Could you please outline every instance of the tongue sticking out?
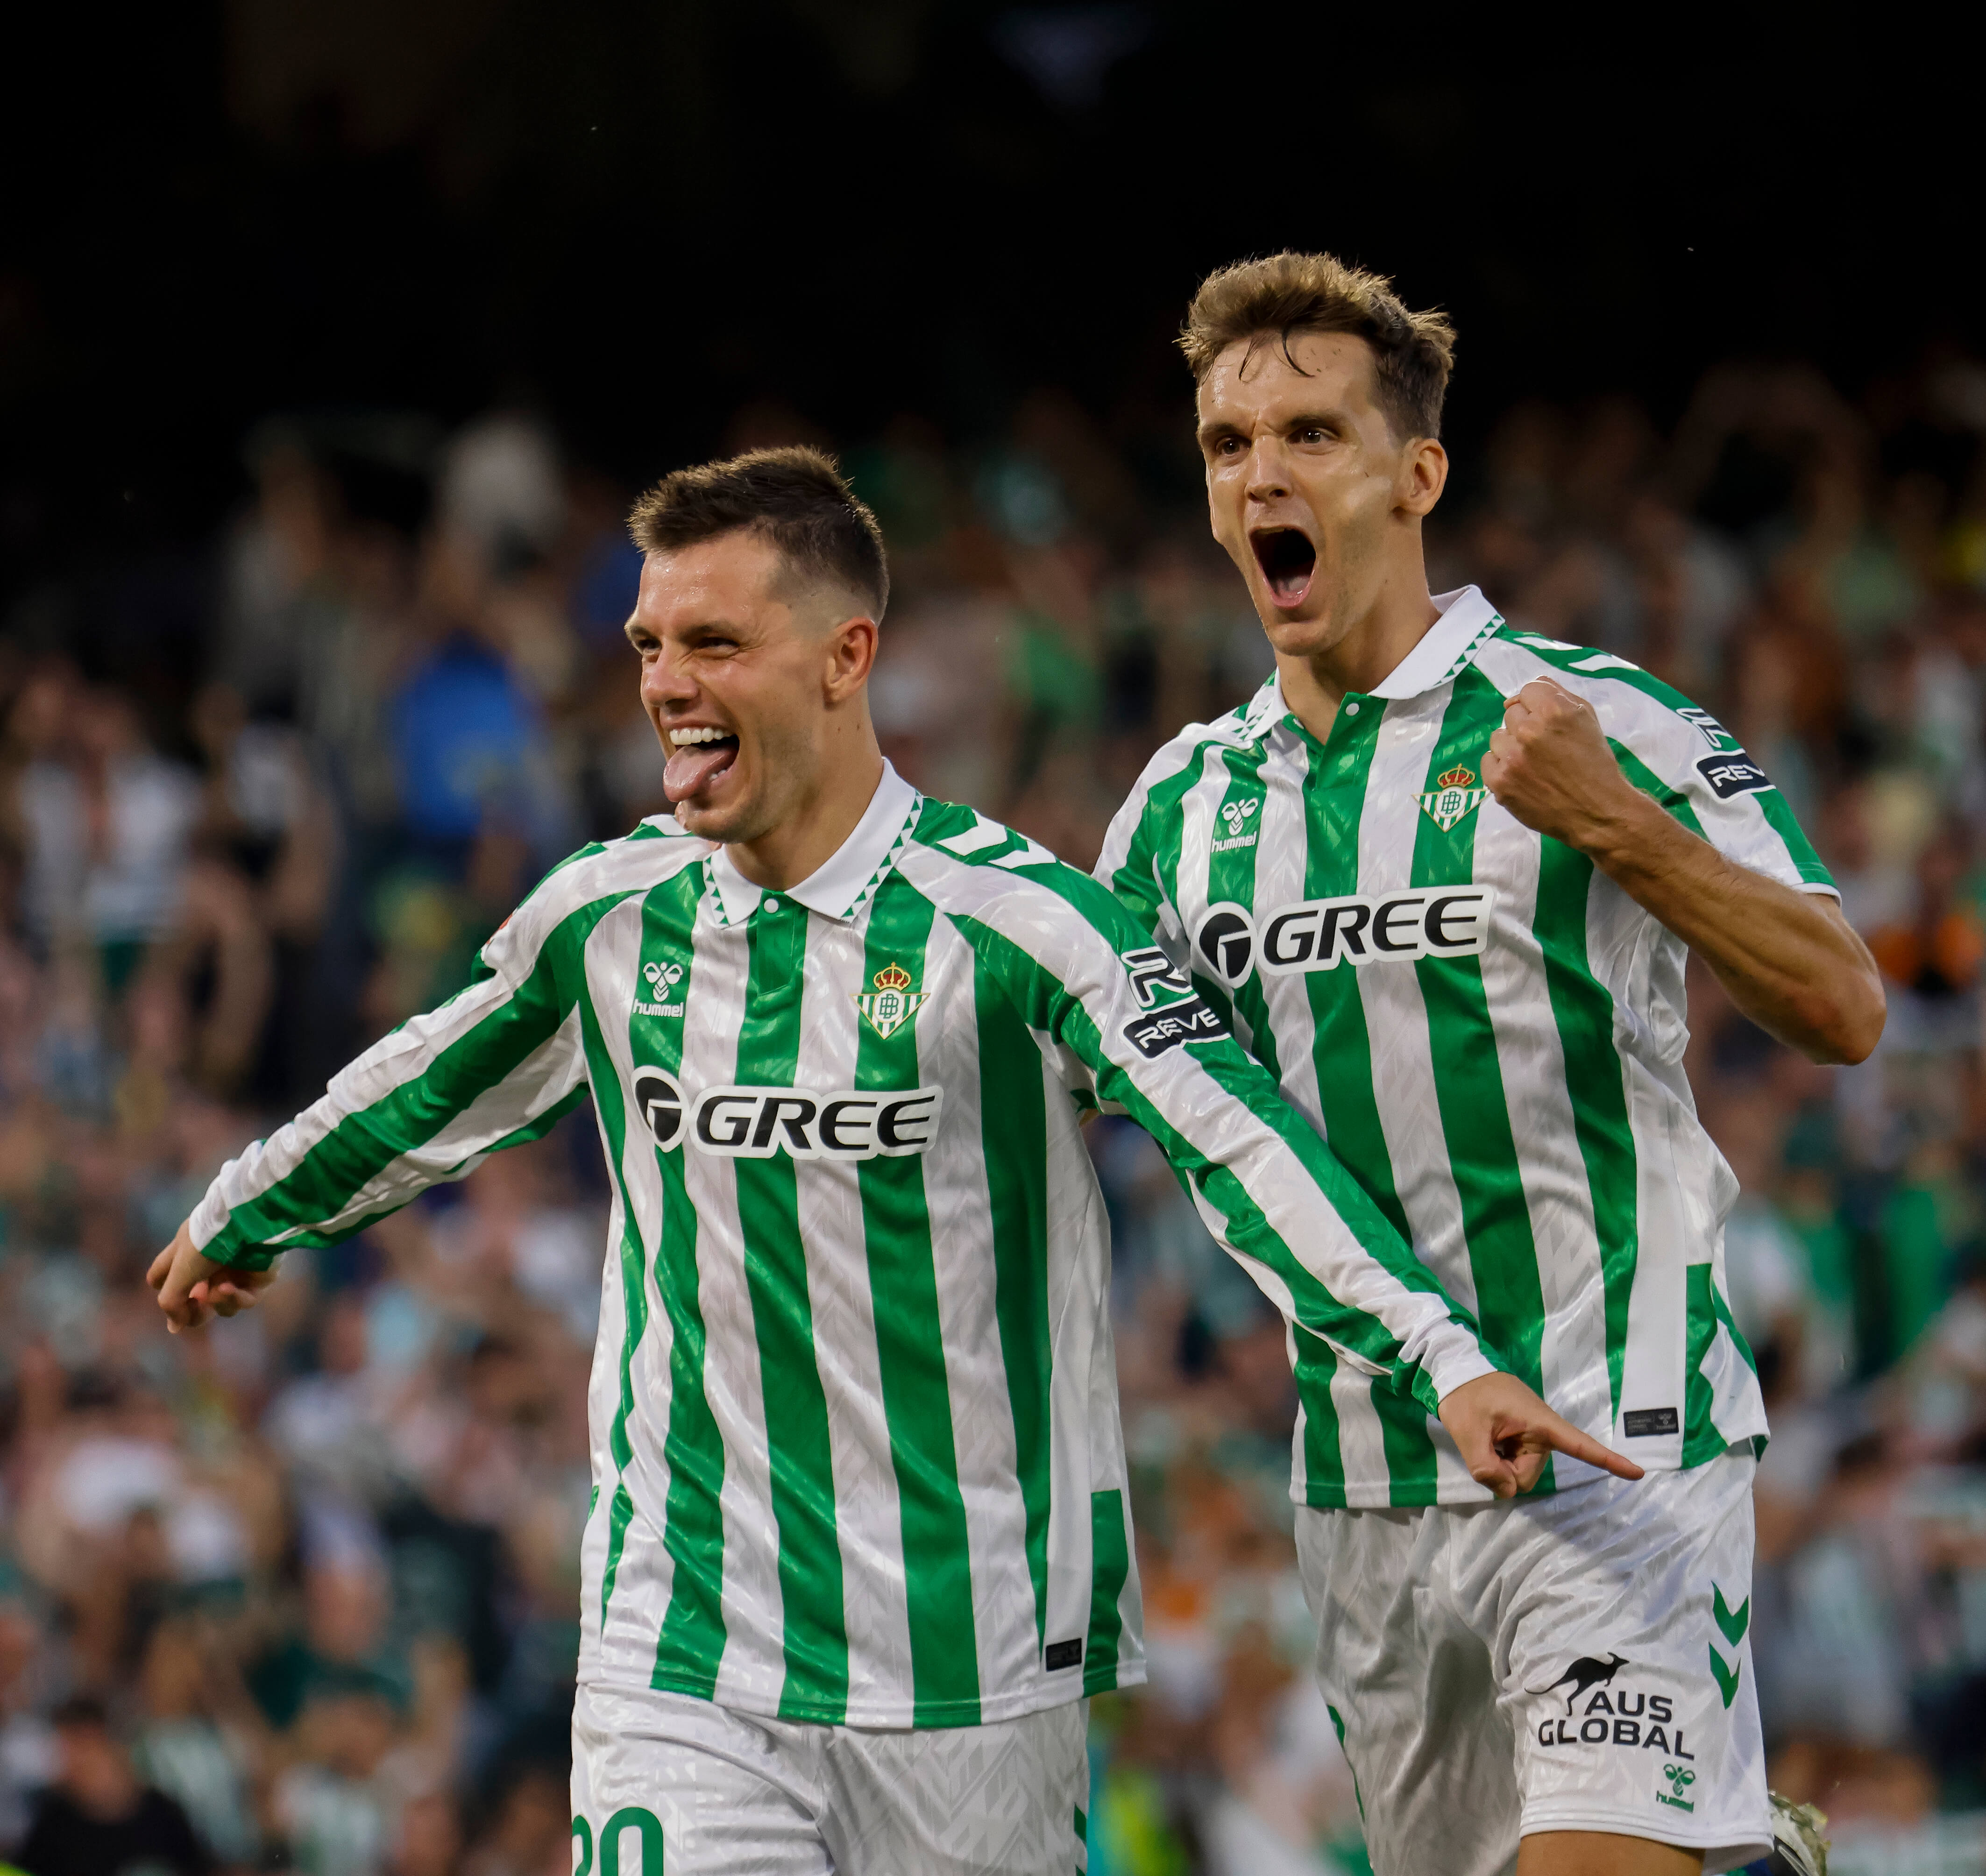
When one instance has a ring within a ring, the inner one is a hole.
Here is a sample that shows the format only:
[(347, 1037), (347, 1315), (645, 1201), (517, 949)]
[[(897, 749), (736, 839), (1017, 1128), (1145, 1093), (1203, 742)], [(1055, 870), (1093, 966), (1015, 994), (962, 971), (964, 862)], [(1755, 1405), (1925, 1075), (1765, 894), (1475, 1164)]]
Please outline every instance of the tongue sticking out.
[(678, 749), (669, 757), (665, 770), (664, 786), (672, 804), (695, 795), (734, 761), (739, 747), (735, 740), (696, 745)]

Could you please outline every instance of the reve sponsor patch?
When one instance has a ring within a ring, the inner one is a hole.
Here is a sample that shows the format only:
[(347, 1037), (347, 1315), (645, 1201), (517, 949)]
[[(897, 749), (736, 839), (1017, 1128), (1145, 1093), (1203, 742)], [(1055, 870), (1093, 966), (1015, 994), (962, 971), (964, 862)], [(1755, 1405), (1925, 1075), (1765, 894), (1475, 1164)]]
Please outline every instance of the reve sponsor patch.
[(1719, 798), (1727, 799), (1744, 792), (1767, 788), (1772, 785), (1763, 770), (1741, 749), (1704, 758), (1696, 764), (1697, 769)]
[(1172, 1048), (1189, 1043), (1217, 1040), (1230, 1034), (1226, 1023), (1202, 998), (1196, 997), (1156, 1009), (1137, 1017), (1123, 1027), (1123, 1035), (1148, 1059), (1154, 1059)]

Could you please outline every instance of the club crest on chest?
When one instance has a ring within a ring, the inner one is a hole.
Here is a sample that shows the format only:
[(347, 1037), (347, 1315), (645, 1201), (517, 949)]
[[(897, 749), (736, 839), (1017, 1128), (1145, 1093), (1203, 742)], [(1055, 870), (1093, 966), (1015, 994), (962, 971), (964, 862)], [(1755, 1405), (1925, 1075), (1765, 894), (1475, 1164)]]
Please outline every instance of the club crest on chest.
[(1444, 833), (1448, 832), (1480, 805), (1490, 792), (1479, 784), (1476, 773), (1466, 765), (1459, 763), (1436, 778), (1435, 788), (1419, 794), (1416, 798), (1421, 808)]
[(886, 1039), (911, 1021), (927, 998), (928, 993), (914, 989), (912, 975), (900, 964), (893, 963), (875, 973), (871, 990), (856, 993), (854, 998), (862, 1017), (880, 1037)]

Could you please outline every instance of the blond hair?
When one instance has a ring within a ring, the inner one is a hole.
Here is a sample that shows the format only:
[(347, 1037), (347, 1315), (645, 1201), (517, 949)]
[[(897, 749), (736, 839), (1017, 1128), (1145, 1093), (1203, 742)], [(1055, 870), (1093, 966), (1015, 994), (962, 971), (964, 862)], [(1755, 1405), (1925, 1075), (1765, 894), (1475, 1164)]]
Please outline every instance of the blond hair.
[(1410, 312), (1392, 291), (1389, 278), (1345, 264), (1331, 254), (1284, 252), (1234, 264), (1209, 274), (1195, 294), (1178, 341), (1197, 382), (1203, 381), (1219, 355), (1236, 342), (1279, 341), (1287, 358), (1291, 335), (1304, 331), (1345, 333), (1364, 339), (1375, 356), (1378, 402), (1392, 427), (1402, 437), (1438, 437), (1444, 395), (1452, 365), (1456, 333), (1440, 311)]

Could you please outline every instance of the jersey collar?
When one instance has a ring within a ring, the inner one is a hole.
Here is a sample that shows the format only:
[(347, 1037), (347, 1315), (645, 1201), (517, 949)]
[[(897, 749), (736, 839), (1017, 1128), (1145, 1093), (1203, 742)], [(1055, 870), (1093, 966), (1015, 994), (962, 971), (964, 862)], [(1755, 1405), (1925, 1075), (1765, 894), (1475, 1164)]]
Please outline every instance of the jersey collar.
[(723, 922), (734, 926), (745, 923), (766, 896), (783, 897), (824, 916), (841, 920), (853, 917), (894, 859), (922, 801), (918, 792), (900, 776), (886, 758), (880, 780), (865, 814), (839, 849), (808, 879), (782, 893), (771, 894), (745, 877), (723, 847), (716, 848), (706, 862), (709, 878), (715, 887)]
[[(1482, 646), (1503, 621), (1477, 587), (1471, 585), (1433, 597), (1439, 616), (1407, 656), (1368, 694), (1390, 701), (1419, 696), (1451, 680), (1473, 662)], [(1278, 673), (1250, 710), (1245, 726), (1250, 735), (1259, 737), (1288, 714)]]

